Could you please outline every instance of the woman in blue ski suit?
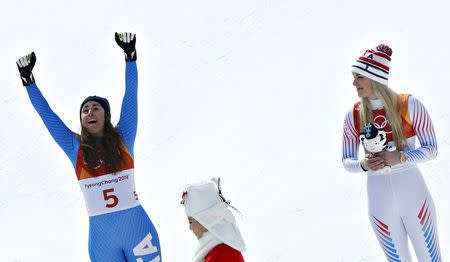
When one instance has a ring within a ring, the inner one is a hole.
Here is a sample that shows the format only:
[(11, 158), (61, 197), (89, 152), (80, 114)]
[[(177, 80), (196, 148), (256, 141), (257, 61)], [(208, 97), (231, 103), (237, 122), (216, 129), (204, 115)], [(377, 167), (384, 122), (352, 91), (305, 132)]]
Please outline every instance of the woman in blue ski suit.
[(99, 96), (89, 96), (81, 103), (80, 110), (81, 133), (77, 134), (71, 131), (52, 110), (36, 85), (32, 70), (36, 62), (36, 57), (34, 52), (18, 59), (17, 63), (23, 84), (26, 88), (31, 102), (54, 139), (63, 150), (71, 161), (76, 173), (79, 184), (84, 196), (89, 217), (89, 252), (91, 260), (95, 262), (120, 262), (124, 261), (143, 262), (161, 262), (160, 244), (157, 232), (151, 221), (140, 204), (135, 190), (134, 175), (134, 144), (137, 128), (137, 89), (138, 85), (135, 47), (136, 39), (135, 34), (129, 33), (115, 33), (115, 40), (125, 53), (126, 67), (126, 88), (119, 123), (114, 127), (111, 123), (111, 116), (109, 103), (107, 99)]

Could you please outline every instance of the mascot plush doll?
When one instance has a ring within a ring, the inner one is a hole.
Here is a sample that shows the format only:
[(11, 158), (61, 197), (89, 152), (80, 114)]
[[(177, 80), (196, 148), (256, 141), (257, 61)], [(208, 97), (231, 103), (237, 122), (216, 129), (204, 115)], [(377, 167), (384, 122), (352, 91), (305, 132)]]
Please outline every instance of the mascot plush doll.
[[(391, 152), (396, 150), (396, 146), (388, 146), (388, 142), (386, 132), (382, 129), (378, 129), (371, 123), (369, 123), (364, 126), (363, 132), (360, 135), (360, 140), (364, 147), (366, 151), (372, 154), (378, 153), (384, 150)], [(378, 173), (384, 173), (390, 170), (390, 166), (386, 166), (381, 169), (377, 170)]]

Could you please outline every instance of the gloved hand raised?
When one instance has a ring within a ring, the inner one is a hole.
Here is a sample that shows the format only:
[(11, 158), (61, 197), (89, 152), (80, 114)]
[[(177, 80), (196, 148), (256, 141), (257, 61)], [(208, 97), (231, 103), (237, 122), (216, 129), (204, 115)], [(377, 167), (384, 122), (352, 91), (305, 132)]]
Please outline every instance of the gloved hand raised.
[(133, 33), (124, 32), (122, 33), (117, 33), (116, 31), (115, 36), (115, 40), (118, 45), (122, 48), (125, 54), (125, 59), (128, 63), (130, 61), (134, 61), (137, 59), (135, 46), (136, 42), (136, 35)]
[(34, 52), (20, 58), (16, 61), (23, 85), (27, 86), (31, 84), (36, 82), (32, 73), (33, 68), (36, 62), (36, 56)]

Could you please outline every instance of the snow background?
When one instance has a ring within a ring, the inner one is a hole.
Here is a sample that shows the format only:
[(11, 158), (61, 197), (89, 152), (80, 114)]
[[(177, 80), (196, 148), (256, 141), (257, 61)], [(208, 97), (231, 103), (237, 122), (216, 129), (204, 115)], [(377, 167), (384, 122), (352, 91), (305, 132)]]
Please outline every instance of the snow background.
[(114, 44), (114, 31), (136, 31), (139, 77), (139, 126), (135, 149), (136, 182), (141, 201), (159, 232), (164, 261), (189, 261), (196, 244), (179, 201), (185, 185), (218, 176), (222, 178), (224, 195), (244, 214), (238, 222), (247, 245), (246, 261), (268, 262), (289, 261), (385, 261), (369, 223), (364, 174), (348, 174), (341, 165), (341, 135), (344, 116), (358, 98), (352, 84), (351, 65), (364, 50), (385, 42), (393, 48), (390, 84), (396, 91), (412, 93), (424, 103), (433, 119), (438, 138), (439, 154), (436, 160), (420, 165), (437, 208), (439, 232), (443, 259), (450, 257), (450, 190), (450, 136), (449, 77), (450, 41), (448, 28), (450, 3), (446, 1), (360, 1), (248, 0), (86, 1), (17, 0), (2, 3), (0, 55), (0, 110), (2, 119), (0, 151), (0, 261), (13, 262), (42, 261), (88, 261), (88, 217), (71, 163), (50, 136), (31, 104), (21, 84), (15, 63), (16, 59), (33, 50), (38, 56), (34, 74), (38, 85), (54, 110), (72, 130), (79, 131), (79, 105), (86, 96), (94, 94), (108, 97), (112, 106), (113, 123), (117, 122), (124, 89), (124, 64), (121, 50)]

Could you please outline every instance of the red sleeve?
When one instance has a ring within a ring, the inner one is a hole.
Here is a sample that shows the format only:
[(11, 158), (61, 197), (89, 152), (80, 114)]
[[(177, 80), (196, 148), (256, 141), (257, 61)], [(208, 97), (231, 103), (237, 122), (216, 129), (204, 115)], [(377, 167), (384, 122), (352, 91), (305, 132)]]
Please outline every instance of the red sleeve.
[(205, 262), (244, 262), (242, 255), (239, 251), (232, 248), (224, 244), (220, 244), (211, 250), (205, 258)]

